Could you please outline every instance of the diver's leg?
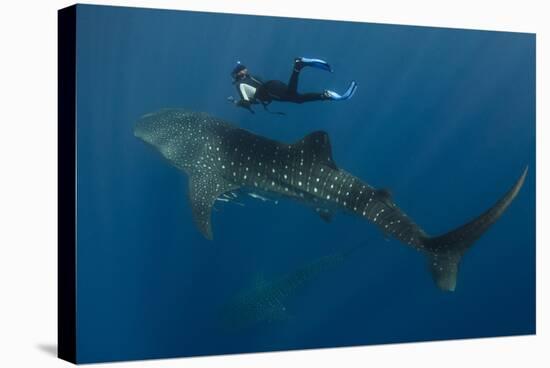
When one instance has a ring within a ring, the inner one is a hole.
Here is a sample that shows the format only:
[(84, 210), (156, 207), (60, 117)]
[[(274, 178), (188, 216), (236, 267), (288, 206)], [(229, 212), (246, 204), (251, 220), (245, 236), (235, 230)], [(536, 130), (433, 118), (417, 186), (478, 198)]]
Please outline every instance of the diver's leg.
[(310, 58), (302, 57), (299, 57), (295, 58), (295, 66), (298, 66), (298, 70), (305, 66), (308, 66), (324, 70), (326, 71), (333, 72), (333, 71), (330, 65), (325, 61), (321, 59)]
[(269, 102), (272, 100), (276, 100), (280, 101), (285, 100), (288, 94), (288, 85), (283, 82), (276, 80), (271, 80), (266, 82), (260, 87), (258, 89), (256, 94), (260, 100), (263, 100)]
[(327, 96), (323, 93), (305, 93), (303, 94), (295, 94), (291, 96), (289, 96), (288, 101), (300, 104), (306, 102), (318, 101), (327, 99)]
[(338, 93), (334, 91), (330, 90), (325, 90), (323, 94), (326, 99), (334, 100), (336, 101), (347, 100), (351, 98), (355, 93), (357, 89), (357, 83), (354, 81), (352, 81), (349, 86), (345, 93), (341, 95)]
[(288, 86), (288, 93), (291, 94), (297, 94), (298, 80), (300, 71), (302, 67), (300, 65), (297, 61), (299, 59), (296, 59), (294, 65), (292, 73), (289, 79)]
[(352, 81), (349, 86), (345, 93), (341, 95), (331, 90), (326, 90), (321, 93), (314, 93), (296, 94), (288, 96), (287, 100), (293, 102), (300, 103), (313, 101), (326, 100), (341, 101), (350, 99), (355, 93), (357, 89), (357, 83), (354, 81)]
[[(294, 59), (294, 63), (292, 73), (289, 79), (288, 86), (288, 93), (292, 95), (296, 95), (297, 94), (299, 74), (303, 67), (308, 66), (321, 69), (332, 72), (332, 69), (328, 63), (323, 60), (319, 59), (314, 59), (302, 57), (298, 57)], [(310, 95), (306, 98), (312, 98)]]

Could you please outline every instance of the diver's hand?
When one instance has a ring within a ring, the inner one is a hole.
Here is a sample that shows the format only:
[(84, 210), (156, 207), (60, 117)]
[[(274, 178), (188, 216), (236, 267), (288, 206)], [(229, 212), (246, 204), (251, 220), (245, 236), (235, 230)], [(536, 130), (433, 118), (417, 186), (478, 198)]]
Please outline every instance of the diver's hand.
[(251, 107), (251, 102), (246, 100), (241, 100), (243, 99), (236, 101), (235, 100), (232, 96), (228, 96), (228, 101), (230, 101), (234, 103), (235, 105), (246, 109), (249, 111), (253, 114), (255, 114), (255, 112)]

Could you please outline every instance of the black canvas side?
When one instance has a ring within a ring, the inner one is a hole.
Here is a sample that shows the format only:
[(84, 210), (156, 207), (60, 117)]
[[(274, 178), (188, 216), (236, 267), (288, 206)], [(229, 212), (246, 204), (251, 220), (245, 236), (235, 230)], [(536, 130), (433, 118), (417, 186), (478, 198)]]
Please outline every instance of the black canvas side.
[(76, 364), (76, 221), (76, 152), (76, 47), (76, 5), (58, 11), (58, 357)]

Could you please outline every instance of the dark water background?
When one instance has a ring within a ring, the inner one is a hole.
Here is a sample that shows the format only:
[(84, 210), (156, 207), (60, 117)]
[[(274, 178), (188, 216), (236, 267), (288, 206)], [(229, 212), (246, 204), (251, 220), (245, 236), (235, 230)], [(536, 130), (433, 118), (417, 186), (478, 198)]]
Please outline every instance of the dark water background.
[[(78, 6), (78, 24), (78, 200), (77, 311), (78, 361), (85, 362), (276, 350), (526, 334), (535, 333), (535, 35), (449, 29), (87, 6)], [(523, 188), (504, 216), (475, 244), (462, 260), (456, 293), (446, 293), (435, 288), (422, 255), (396, 241), (387, 241), (371, 223), (339, 213), (330, 225), (325, 223), (309, 208), (286, 200), (276, 205), (247, 199), (245, 207), (220, 203), (213, 215), (215, 241), (206, 241), (194, 227), (186, 195), (187, 177), (168, 164), (161, 156), (133, 136), (132, 126), (141, 115), (165, 107), (180, 107), (207, 112), (262, 135), (291, 143), (316, 129), (329, 132), (337, 165), (375, 186), (390, 189), (397, 204), (430, 234), (439, 234), (460, 225), (488, 208), (512, 185), (527, 164), (531, 168)], [(360, 243), (368, 245), (337, 268), (329, 269), (286, 301), (287, 321), (260, 324), (234, 334), (223, 330), (218, 319), (220, 306), (239, 290), (252, 287), (257, 274), (274, 280), (317, 258)], [(263, 78), (287, 80), (296, 55), (325, 58), (333, 65), (334, 74), (307, 68), (301, 75), (300, 91), (343, 90), (353, 78), (360, 86), (354, 98), (346, 102), (320, 102), (301, 105), (273, 104), (271, 109), (287, 112), (287, 117), (270, 115), (257, 108), (255, 116), (226, 102), (226, 96), (236, 93), (228, 74), (238, 59)]]

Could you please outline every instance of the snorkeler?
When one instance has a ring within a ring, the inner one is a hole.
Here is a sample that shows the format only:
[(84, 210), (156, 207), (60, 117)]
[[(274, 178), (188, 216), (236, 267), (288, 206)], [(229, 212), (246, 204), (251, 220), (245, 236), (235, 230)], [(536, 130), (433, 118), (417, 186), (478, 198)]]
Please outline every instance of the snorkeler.
[(291, 102), (300, 104), (305, 102), (325, 100), (332, 100), (334, 101), (350, 99), (355, 93), (357, 86), (356, 82), (352, 81), (346, 92), (341, 95), (331, 90), (326, 90), (320, 93), (299, 93), (297, 92), (299, 74), (303, 67), (308, 66), (331, 72), (332, 70), (328, 63), (320, 59), (315, 59), (299, 57), (294, 60), (294, 65), (292, 73), (289, 80), (288, 85), (278, 80), (271, 80), (264, 82), (257, 77), (251, 75), (246, 67), (242, 63), (238, 62), (231, 74), (234, 83), (240, 96), (240, 100), (237, 101), (233, 96), (229, 96), (228, 100), (237, 106), (245, 108), (254, 113), (251, 107), (252, 104), (262, 104), (267, 111), (267, 105), (274, 101)]

